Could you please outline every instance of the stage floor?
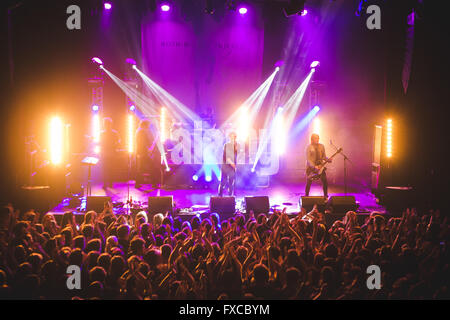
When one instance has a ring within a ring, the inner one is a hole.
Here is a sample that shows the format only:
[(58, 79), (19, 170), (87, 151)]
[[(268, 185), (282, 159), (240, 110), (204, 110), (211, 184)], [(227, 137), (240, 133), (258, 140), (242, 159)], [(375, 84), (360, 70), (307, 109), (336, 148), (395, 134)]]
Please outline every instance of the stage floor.
[[(114, 183), (113, 188), (102, 189), (102, 184), (96, 184), (92, 186), (92, 196), (110, 196), (113, 203), (121, 202), (126, 203), (129, 194), (134, 204), (135, 203), (146, 209), (149, 196), (173, 196), (174, 208), (184, 209), (194, 207), (199, 210), (209, 208), (210, 196), (217, 196), (217, 191), (210, 189), (187, 188), (174, 190), (166, 189), (152, 189), (150, 185), (144, 185), (139, 189), (134, 188), (134, 181), (130, 181), (128, 185), (126, 182)], [(236, 190), (236, 208), (239, 209), (243, 208), (244, 196), (268, 196), (272, 208), (282, 209), (286, 206), (286, 211), (291, 214), (300, 212), (299, 201), (300, 197), (304, 194), (305, 184), (282, 184), (278, 183), (264, 188), (257, 188), (253, 190)], [(344, 187), (336, 185), (329, 185), (329, 196), (334, 196), (353, 195), (358, 205), (358, 212), (365, 213), (376, 211), (382, 213), (386, 212), (385, 208), (377, 204), (375, 196), (366, 188), (353, 186), (348, 188), (347, 194), (344, 193)], [(56, 207), (51, 212), (55, 214), (64, 212), (69, 209), (68, 204), (69, 199), (65, 199)], [(312, 184), (310, 196), (322, 196), (322, 188), (320, 184)]]

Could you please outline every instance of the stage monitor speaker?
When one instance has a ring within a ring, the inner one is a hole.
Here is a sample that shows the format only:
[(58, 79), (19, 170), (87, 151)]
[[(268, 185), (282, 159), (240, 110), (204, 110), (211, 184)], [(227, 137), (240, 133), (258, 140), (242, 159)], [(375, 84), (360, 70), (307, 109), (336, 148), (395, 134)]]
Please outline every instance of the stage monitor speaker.
[(251, 197), (245, 197), (245, 202), (247, 215), (250, 211), (254, 211), (255, 216), (261, 213), (265, 213), (265, 214), (269, 213), (270, 209), (269, 197), (267, 196), (255, 196)]
[(111, 198), (107, 196), (88, 196), (86, 202), (86, 212), (92, 210), (98, 213), (101, 213), (104, 209), (104, 203), (108, 201), (111, 202)]
[(160, 196), (158, 197), (149, 197), (148, 200), (148, 213), (151, 214), (155, 214), (160, 213), (164, 214), (168, 212), (173, 215), (173, 196)]
[(221, 214), (226, 214), (230, 215), (235, 213), (235, 205), (236, 207), (235, 197), (211, 197), (210, 200), (210, 212), (215, 212)]
[(339, 213), (344, 214), (348, 212), (349, 211), (354, 211), (357, 209), (357, 205), (354, 196), (332, 196), (329, 201), (329, 203), (333, 211), (334, 214)]
[(305, 208), (306, 211), (309, 212), (313, 209), (314, 205), (317, 204), (317, 209), (321, 212), (323, 213), (325, 209), (325, 198), (322, 196), (302, 196), (300, 199), (300, 208)]
[(404, 210), (408, 208), (417, 207), (418, 203), (419, 196), (412, 187), (404, 186), (386, 186), (383, 190), (380, 196), (380, 202), (392, 216), (397, 217), (401, 217)]

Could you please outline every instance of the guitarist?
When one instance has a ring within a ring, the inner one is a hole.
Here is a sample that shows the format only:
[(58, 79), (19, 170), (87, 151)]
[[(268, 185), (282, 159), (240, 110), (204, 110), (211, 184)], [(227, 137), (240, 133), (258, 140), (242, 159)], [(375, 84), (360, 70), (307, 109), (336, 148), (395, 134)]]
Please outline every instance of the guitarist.
[(142, 183), (144, 182), (144, 173), (150, 173), (150, 178), (153, 188), (156, 188), (160, 177), (161, 163), (161, 155), (156, 145), (158, 137), (155, 137), (150, 128), (150, 122), (147, 118), (140, 122), (139, 127), (136, 132), (136, 164), (137, 168), (136, 177), (135, 188), (140, 188)]
[[(305, 195), (309, 196), (310, 189), (313, 179), (307, 177), (312, 173), (316, 173), (320, 169), (319, 165), (320, 165), (327, 161), (331, 162), (331, 160), (326, 157), (324, 145), (319, 143), (319, 135), (314, 133), (311, 136), (311, 143), (307, 146), (306, 151), (306, 171), (307, 181), (305, 191)], [(320, 176), (320, 179), (322, 183), (324, 196), (326, 200), (328, 197), (328, 186), (326, 174), (325, 169)]]

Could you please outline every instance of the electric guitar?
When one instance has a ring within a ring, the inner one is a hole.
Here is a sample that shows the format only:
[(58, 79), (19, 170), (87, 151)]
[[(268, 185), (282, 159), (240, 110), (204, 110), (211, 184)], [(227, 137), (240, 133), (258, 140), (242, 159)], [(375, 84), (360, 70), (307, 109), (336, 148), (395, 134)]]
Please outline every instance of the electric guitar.
[(314, 168), (308, 168), (309, 174), (307, 171), (307, 179), (312, 180), (316, 180), (320, 178), (322, 174), (326, 169), (326, 166), (331, 162), (332, 158), (342, 151), (342, 148), (339, 148), (331, 157), (326, 160), (323, 160), (323, 163), (317, 166), (319, 167), (318, 169)]

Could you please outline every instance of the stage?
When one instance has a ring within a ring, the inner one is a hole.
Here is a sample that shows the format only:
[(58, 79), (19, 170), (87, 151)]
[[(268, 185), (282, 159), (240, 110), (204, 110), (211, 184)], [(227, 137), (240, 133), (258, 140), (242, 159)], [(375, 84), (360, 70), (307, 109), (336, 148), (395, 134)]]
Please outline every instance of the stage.
[[(217, 196), (217, 190), (210, 189), (188, 188), (172, 190), (161, 188), (152, 190), (151, 185), (144, 185), (139, 189), (134, 188), (134, 181), (130, 181), (128, 185), (126, 182), (114, 183), (112, 188), (103, 189), (101, 184), (96, 184), (92, 186), (92, 196), (106, 196), (110, 197), (113, 203), (117, 209), (117, 213), (127, 213), (126, 206), (120, 205), (126, 203), (128, 198), (128, 193), (135, 207), (147, 210), (148, 204), (148, 197), (161, 196), (173, 196), (174, 212), (179, 211), (181, 215), (187, 216), (199, 213), (205, 213), (209, 211), (210, 196)], [(243, 211), (245, 207), (244, 204), (246, 196), (268, 196), (270, 204), (271, 210), (276, 209), (281, 210), (285, 208), (287, 213), (292, 216), (297, 215), (300, 210), (299, 199), (304, 193), (305, 184), (285, 184), (277, 183), (265, 188), (257, 188), (250, 190), (236, 190), (236, 210)], [(343, 186), (337, 185), (329, 185), (329, 197), (336, 196), (354, 196), (356, 201), (358, 214), (365, 216), (375, 211), (381, 214), (387, 214), (385, 208), (378, 204), (374, 195), (367, 188), (353, 186), (348, 188), (347, 195)], [(55, 215), (60, 215), (69, 210), (74, 211), (78, 217), (83, 216), (86, 204), (84, 196), (81, 202), (81, 206), (77, 208), (70, 208), (69, 203), (70, 198), (66, 198), (57, 206), (49, 212)], [(322, 188), (320, 184), (312, 184), (310, 196), (322, 196)]]

